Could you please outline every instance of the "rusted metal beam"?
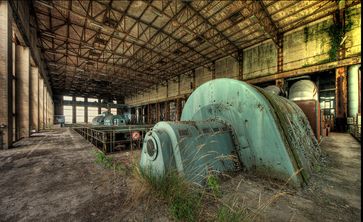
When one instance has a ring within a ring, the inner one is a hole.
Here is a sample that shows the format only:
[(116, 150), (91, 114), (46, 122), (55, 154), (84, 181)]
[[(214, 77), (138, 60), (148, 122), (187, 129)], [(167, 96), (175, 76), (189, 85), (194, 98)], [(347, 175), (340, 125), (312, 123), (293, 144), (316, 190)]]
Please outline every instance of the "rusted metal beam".
[(275, 23), (271, 17), (267, 9), (262, 0), (255, 0), (255, 4), (252, 4), (250, 10), (254, 11), (254, 15), (257, 19), (258, 24), (262, 26), (264, 31), (268, 34), (277, 47), (279, 47), (278, 40), (278, 36), (280, 31), (278, 26)]
[(348, 58), (341, 60), (327, 63), (318, 65), (314, 65), (307, 67), (292, 70), (263, 77), (256, 78), (252, 79), (246, 79), (245, 81), (249, 83), (254, 84), (266, 82), (271, 81), (282, 78), (286, 78), (295, 76), (299, 76), (313, 73), (332, 69), (361, 63), (361, 58), (362, 57), (359, 56), (355, 57)]
[[(90, 46), (88, 42), (81, 39), (79, 40), (65, 36), (63, 36), (57, 33), (53, 33), (51, 34), (57, 36), (51, 40), (54, 41), (55, 38), (63, 38), (67, 39), (64, 41), (68, 42), (68, 40), (72, 40), (74, 42), (80, 42), (75, 44), (80, 44), (83, 46), (85, 46), (94, 47), (92, 46), (94, 45)], [(124, 53), (122, 54), (118, 53), (114, 50), (110, 50), (104, 49), (103, 52), (107, 52), (113, 55), (117, 55), (121, 57), (118, 58), (129, 58), (132, 56), (129, 56)], [(133, 57), (133, 60), (135, 60), (146, 65), (148, 65), (150, 64), (146, 62), (135, 57)], [(135, 45), (137, 45), (140, 47), (145, 47), (139, 43)], [(97, 32), (97, 30), (96, 30), (88, 28), (86, 29)], [(128, 40), (122, 40), (131, 43), (135, 43)], [(151, 50), (148, 48), (143, 48), (146, 50)], [(76, 24), (74, 24), (72, 25), (78, 26), (80, 26)], [(98, 60), (92, 59), (93, 61), (97, 61)], [(42, 12), (38, 12), (40, 11), (36, 12), (42, 14)], [(57, 19), (62, 19), (58, 17)], [(101, 33), (104, 34), (106, 33)], [(51, 18), (50, 16), (49, 18)], [(117, 39), (119, 39), (118, 37)], [(120, 42), (122, 42), (121, 40)], [(158, 54), (157, 52), (156, 54)], [(54, 49), (54, 46), (53, 47)], [(165, 71), (166, 73), (166, 70)]]
[[(190, 9), (194, 12), (193, 13), (200, 17), (203, 21), (205, 23), (209, 26), (212, 27), (208, 30), (213, 30), (217, 32), (218, 36), (219, 35), (230, 44), (234, 47), (235, 50), (237, 50), (239, 49), (237, 45), (233, 42), (222, 32), (218, 29), (215, 25), (211, 24), (211, 22), (203, 16), (189, 3), (185, 3), (189, 9)], [(224, 52), (226, 51), (224, 50), (219, 47), (217, 47), (215, 43), (211, 42), (210, 41), (209, 39), (205, 38), (204, 38), (209, 44), (216, 47)], [(228, 53), (227, 54), (228, 56)]]
[[(155, 84), (159, 82), (158, 80), (154, 81), (153, 78), (149, 78), (152, 77), (156, 77), (147, 73), (141, 72), (137, 70), (132, 68), (133, 67), (129, 67), (122, 65), (118, 64), (114, 64), (114, 67), (117, 67), (123, 69), (131, 70), (135, 74), (145, 76), (148, 80), (145, 81), (149, 82), (147, 81), (152, 82)], [(46, 52), (51, 52), (55, 54), (66, 55), (65, 53), (51, 50), (43, 50)], [(89, 60), (89, 58), (79, 55), (72, 55), (72, 56), (83, 59), (84, 60)], [(99, 61), (96, 62), (99, 64), (107, 65), (107, 63)], [(69, 64), (62, 64), (58, 62), (56, 63), (59, 63), (61, 65), (69, 66)], [(80, 66), (78, 63), (75, 67), (79, 68)], [(101, 70), (97, 70), (96, 68), (96, 71), (103, 71)], [(52, 62), (54, 61), (49, 61)], [(71, 66), (73, 66), (72, 64)]]
[[(181, 40), (166, 32), (163, 29), (156, 26), (138, 18), (135, 16), (128, 14), (127, 15), (127, 16), (143, 24), (155, 29), (156, 30), (160, 30), (160, 34), (161, 33), (166, 36), (182, 45), (192, 51), (195, 52), (208, 60), (210, 60), (209, 58), (202, 54), (201, 54), (196, 50), (192, 47), (187, 44), (183, 43)], [(122, 14), (126, 12), (125, 11), (111, 7), (112, 9), (113, 10)], [(102, 2), (98, 2), (99, 4), (104, 5), (106, 4)], [(167, 23), (168, 25), (171, 21), (171, 18)], [(176, 13), (179, 14), (181, 10), (180, 10)], [(150, 4), (149, 2), (148, 4)]]
[[(148, 44), (143, 45), (134, 41), (129, 40), (125, 38), (119, 37), (115, 35), (112, 36), (122, 42), (124, 42), (125, 41), (131, 44), (134, 44), (144, 49), (145, 50), (151, 51), (155, 54), (164, 58), (167, 58), (159, 52), (154, 49), (155, 48), (150, 48)], [(68, 10), (75, 15), (83, 18), (83, 19), (87, 18), (90, 21), (95, 22), (97, 22), (90, 17), (92, 16), (86, 16), (82, 15), (74, 10)], [(87, 30), (90, 30), (96, 32), (96, 33), (109, 36), (109, 34), (99, 29), (93, 29), (89, 27), (87, 27)], [(54, 6), (64, 10), (66, 10), (68, 9), (64, 7), (59, 5)], [(63, 20), (65, 19), (58, 16), (58, 17), (53, 15), (52, 17), (54, 17), (58, 19), (59, 20)], [(35, 12), (41, 14), (45, 15), (44, 12), (38, 10)], [(126, 52), (123, 54), (121, 54), (122, 56), (127, 58), (131, 56), (126, 56)], [(122, 32), (124, 34), (127, 36), (130, 36), (130, 34), (126, 32)], [(81, 26), (77, 24), (73, 24), (71, 25), (79, 26)], [(144, 61), (140, 60), (138, 61), (141, 62), (145, 63)], [(118, 30), (118, 32), (120, 32), (122, 31)], [(165, 69), (164, 72), (167, 72)], [(111, 53), (114, 54), (116, 53)]]
[[(176, 14), (171, 17), (169, 17), (169, 21), (164, 24), (161, 28), (157, 29), (156, 33), (152, 36), (150, 37), (146, 43), (147, 44), (149, 44), (153, 39), (158, 37), (159, 34), (165, 35), (164, 30), (164, 28), (168, 26), (172, 21), (178, 17), (180, 12), (186, 7), (184, 5)], [(166, 41), (172, 39), (169, 37), (174, 35), (173, 34), (179, 29), (175, 28), (175, 30), (165, 38), (163, 39), (155, 46), (156, 48)], [(177, 42), (174, 38), (173, 41), (178, 44), (182, 45), (182, 47), (187, 47), (190, 49), (194, 50), (195, 53), (199, 53), (195, 49), (191, 47), (188, 44), (180, 42), (179, 38)], [(195, 64), (196, 63), (188, 58), (183, 57), (182, 59), (179, 59), (179, 61), (186, 61), (190, 63)], [(174, 60), (173, 63), (170, 63), (170, 67), (174, 67), (178, 65), (178, 61)], [(169, 74), (168, 77), (172, 77), (176, 74), (175, 73)], [(150, 2), (149, 4), (148, 2), (148, 7), (151, 7), (155, 9)], [(135, 56), (139, 53), (141, 49), (140, 49), (135, 52)], [(173, 52), (169, 52), (169, 59), (172, 53)], [(141, 23), (141, 22), (140, 18), (136, 21)], [(187, 20), (182, 24), (184, 24), (189, 21)], [(199, 54), (203, 57), (204, 57), (200, 52)], [(149, 24), (153, 24), (154, 21), (153, 21)], [(172, 47), (171, 46), (170, 44), (168, 48)], [(186, 33), (183, 37), (187, 35)]]
[(284, 35), (281, 33), (279, 33), (277, 37), (277, 45), (278, 43), (277, 51), (277, 72), (279, 73), (283, 72), (283, 39)]
[(238, 78), (239, 80), (243, 80), (243, 51), (242, 49), (238, 51), (238, 61), (239, 71)]
[(335, 112), (336, 116), (335, 117), (336, 121), (336, 125), (335, 129), (340, 132), (345, 132), (346, 123), (347, 111), (347, 67), (338, 67), (336, 70), (336, 74), (335, 79), (336, 77), (335, 83), (336, 81), (335, 104)]

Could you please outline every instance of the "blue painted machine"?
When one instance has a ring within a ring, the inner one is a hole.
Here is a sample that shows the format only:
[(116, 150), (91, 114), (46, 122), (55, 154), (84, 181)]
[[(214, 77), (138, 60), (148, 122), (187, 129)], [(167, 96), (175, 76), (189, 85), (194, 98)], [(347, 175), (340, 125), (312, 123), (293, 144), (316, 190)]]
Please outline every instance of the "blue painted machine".
[(125, 126), (128, 120), (125, 115), (114, 115), (108, 111), (106, 111), (102, 113), (93, 118), (92, 123), (92, 125), (97, 126)]
[(126, 125), (126, 121), (127, 121), (125, 117), (121, 115), (116, 115), (110, 114), (106, 116), (105, 115), (104, 121), (104, 125), (107, 126), (122, 126)]
[(203, 84), (194, 91), (185, 104), (180, 122), (159, 122), (145, 136), (140, 163), (141, 167), (153, 174), (161, 176), (170, 170), (174, 169), (191, 181), (199, 184), (203, 184), (207, 175), (232, 171), (237, 171), (242, 168), (266, 176), (286, 181), (295, 186), (299, 186), (307, 182), (320, 154), (319, 148), (308, 121), (301, 109), (294, 103), (284, 98), (265, 91), (241, 81), (230, 79), (216, 79)]

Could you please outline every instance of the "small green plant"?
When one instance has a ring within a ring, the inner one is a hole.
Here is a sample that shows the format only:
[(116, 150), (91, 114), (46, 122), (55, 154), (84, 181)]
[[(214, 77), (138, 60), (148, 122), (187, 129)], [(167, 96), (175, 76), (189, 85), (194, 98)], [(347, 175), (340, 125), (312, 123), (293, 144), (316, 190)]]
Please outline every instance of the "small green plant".
[(95, 151), (96, 160), (96, 164), (97, 163), (103, 166), (108, 169), (114, 169), (116, 171), (123, 171), (124, 169), (123, 165), (120, 164), (115, 162), (111, 157), (106, 156), (103, 152), (99, 151)]
[(220, 197), (221, 195), (220, 185), (218, 177), (217, 177), (214, 175), (209, 175), (207, 178), (207, 185), (210, 190), (211, 190), (215, 197)]
[(178, 220), (185, 221), (197, 221), (199, 213), (201, 209), (201, 202), (203, 194), (202, 190), (196, 187), (189, 183), (175, 171), (171, 171), (163, 176), (158, 176), (152, 173), (151, 169), (145, 170), (138, 168), (136, 171), (146, 183), (150, 188), (151, 191), (158, 197), (160, 197), (168, 203), (171, 214)]
[(225, 206), (221, 206), (218, 211), (217, 214), (217, 221), (222, 222), (240, 222), (244, 220), (247, 214), (246, 210), (242, 208), (243, 209), (240, 209), (234, 210)]

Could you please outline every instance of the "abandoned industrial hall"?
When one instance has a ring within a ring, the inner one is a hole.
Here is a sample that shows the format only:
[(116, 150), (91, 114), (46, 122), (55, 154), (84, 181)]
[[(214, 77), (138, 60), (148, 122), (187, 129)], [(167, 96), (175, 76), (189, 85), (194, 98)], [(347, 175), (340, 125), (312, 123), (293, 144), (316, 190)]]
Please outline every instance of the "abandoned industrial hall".
[(193, 221), (230, 222), (255, 221), (260, 222), (361, 221), (361, 0), (0, 0), (0, 221), (111, 221), (144, 222)]

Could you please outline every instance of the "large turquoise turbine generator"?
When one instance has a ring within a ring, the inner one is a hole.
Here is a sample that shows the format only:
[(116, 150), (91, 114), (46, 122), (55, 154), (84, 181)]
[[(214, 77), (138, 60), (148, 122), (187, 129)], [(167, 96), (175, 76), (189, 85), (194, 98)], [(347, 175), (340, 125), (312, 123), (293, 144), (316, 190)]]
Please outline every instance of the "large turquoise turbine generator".
[(286, 181), (295, 186), (301, 186), (307, 182), (320, 155), (320, 150), (307, 119), (304, 114), (296, 104), (284, 98), (265, 91), (241, 81), (230, 79), (216, 79), (205, 83), (196, 89), (189, 98), (184, 107), (180, 122), (159, 122), (145, 135), (140, 164), (142, 169), (156, 176), (162, 176), (171, 170), (175, 170), (192, 182), (203, 184), (207, 175), (235, 171), (243, 169), (255, 172), (257, 174)]

